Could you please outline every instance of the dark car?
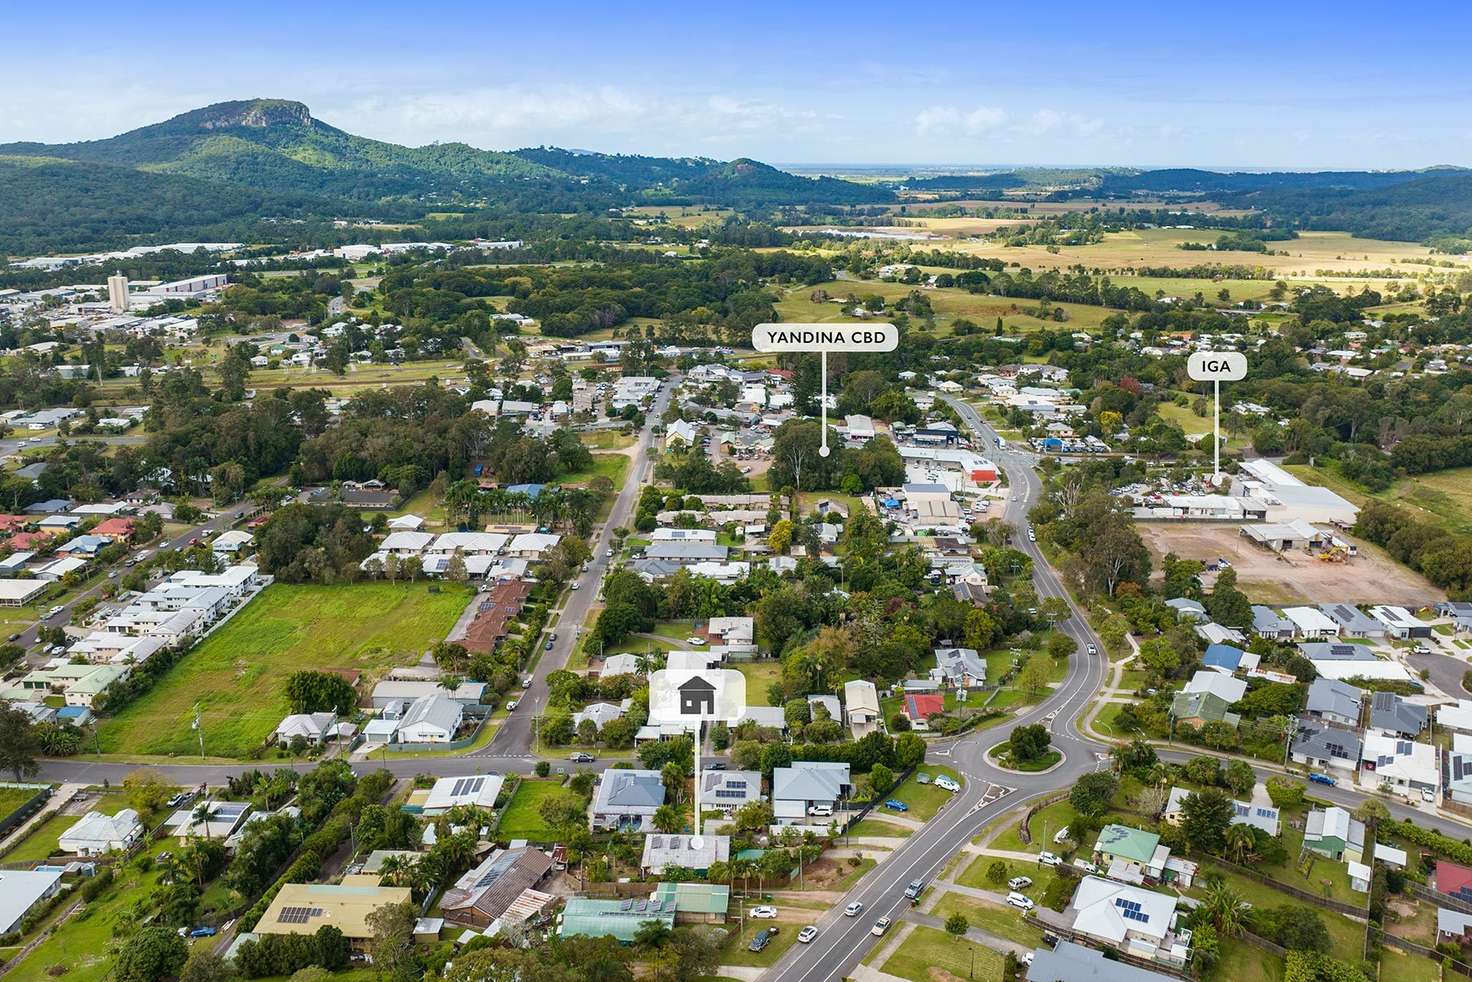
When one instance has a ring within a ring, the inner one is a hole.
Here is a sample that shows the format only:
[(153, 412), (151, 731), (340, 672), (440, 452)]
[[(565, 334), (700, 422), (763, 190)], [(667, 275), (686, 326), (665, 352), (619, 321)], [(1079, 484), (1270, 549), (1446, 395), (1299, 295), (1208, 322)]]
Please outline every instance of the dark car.
[(774, 927), (770, 927), (764, 929), (756, 934), (748, 947), (751, 952), (760, 952), (771, 943), (773, 939), (778, 933), (778, 928)]

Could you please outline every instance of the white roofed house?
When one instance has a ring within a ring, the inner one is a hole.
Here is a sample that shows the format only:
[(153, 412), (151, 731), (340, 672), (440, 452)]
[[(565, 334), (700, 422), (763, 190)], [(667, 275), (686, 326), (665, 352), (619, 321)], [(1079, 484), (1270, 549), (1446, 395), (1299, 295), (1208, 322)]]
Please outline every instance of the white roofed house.
[(1073, 930), (1125, 952), (1142, 958), (1179, 966), (1184, 965), (1189, 956), (1188, 942), (1177, 937), (1172, 929), (1178, 903), (1174, 897), (1139, 887), (1091, 875), (1082, 878), (1064, 915), (1071, 920)]
[(607, 723), (623, 717), (625, 711), (619, 706), (611, 703), (601, 702), (591, 704), (572, 714), (572, 723), (575, 731), (585, 719), (592, 722), (600, 733)]
[(487, 557), (499, 555), (510, 539), (507, 534), (474, 531), (441, 533), (425, 550), (432, 555), (451, 555), (458, 551), (463, 556), (476, 556)]
[(868, 734), (883, 729), (879, 702), (876, 688), (873, 683), (866, 680), (849, 680), (844, 684), (844, 707), (850, 731), (855, 739), (859, 739)]
[(1285, 608), (1282, 613), (1294, 626), (1296, 637), (1314, 640), (1337, 638), (1340, 633), (1340, 627), (1322, 611), (1315, 607), (1300, 606)]
[(675, 867), (702, 872), (708, 870), (712, 863), (730, 861), (730, 835), (705, 834), (699, 837), (688, 835), (654, 833), (646, 834), (640, 866), (644, 876), (661, 875), (667, 867)]
[(378, 546), (378, 552), (403, 558), (421, 555), (434, 540), (435, 536), (431, 533), (414, 531), (393, 531)]
[(488, 809), (493, 808), (504, 784), (504, 777), (497, 774), (475, 774), (439, 778), (429, 790), (422, 806), (422, 813), (427, 816), (437, 816), (457, 806), (468, 806)]
[(1376, 731), (1368, 731), (1364, 737), (1361, 753), (1361, 784), (1372, 786), (1388, 784), (1394, 787), (1434, 791), (1438, 789), (1440, 772), (1437, 750), (1433, 745), (1406, 739)]
[(298, 736), (309, 743), (319, 745), (337, 734), (338, 728), (335, 714), (331, 712), (319, 712), (308, 714), (293, 714), (286, 716), (278, 726), (275, 732), (277, 742), (284, 745), (289, 743)]
[(61, 870), (8, 870), (0, 870), (0, 933), (10, 933), (17, 930), (28, 913), (39, 904), (53, 897), (60, 890), (63, 874)]
[(418, 697), (410, 705), (400, 721), (397, 729), (399, 741), (405, 743), (448, 743), (454, 739), (463, 719), (464, 705), (445, 694), (430, 694)]
[(674, 445), (676, 441), (680, 441), (687, 447), (692, 447), (696, 444), (698, 437), (698, 429), (696, 425), (682, 420), (676, 420), (667, 426), (664, 443), (667, 449)]
[(229, 556), (233, 556), (250, 547), (254, 541), (254, 537), (249, 533), (242, 530), (228, 530), (215, 538), (210, 544), (211, 550), (216, 553)]
[(1403, 640), (1429, 638), (1432, 633), (1432, 625), (1417, 618), (1403, 607), (1388, 605), (1378, 605), (1370, 608), (1369, 615), (1385, 625), (1386, 633), (1395, 638)]
[(540, 560), (561, 541), (561, 535), (552, 533), (522, 533), (511, 539), (505, 551), (509, 556), (531, 560)]
[(84, 856), (97, 856), (110, 852), (127, 850), (143, 836), (144, 828), (135, 809), (125, 808), (110, 816), (97, 811), (90, 811), (59, 837), (58, 846), (64, 852)]

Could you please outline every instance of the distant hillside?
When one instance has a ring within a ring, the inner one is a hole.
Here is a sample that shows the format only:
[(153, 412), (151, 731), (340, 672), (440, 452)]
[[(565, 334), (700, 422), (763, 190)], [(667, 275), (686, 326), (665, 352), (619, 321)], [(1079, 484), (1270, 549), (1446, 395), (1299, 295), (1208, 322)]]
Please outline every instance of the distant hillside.
[(1243, 193), (1274, 189), (1291, 190), (1356, 190), (1386, 187), (1424, 177), (1424, 171), (1382, 172), (1378, 171), (1268, 172), (1215, 172), (1206, 170), (1181, 168), (1156, 170), (1127, 175), (1121, 174), (1104, 174), (1098, 190), (1105, 194), (1164, 193), (1170, 192), (1206, 194)]
[(1227, 197), (1228, 203), (1262, 209), (1287, 222), (1314, 229), (1345, 230), (1365, 237), (1414, 241), (1472, 237), (1472, 172), (1457, 169), (1415, 173), (1412, 178), (1389, 186), (1361, 190), (1328, 192), (1302, 189), (1266, 189)]
[(8, 172), (30, 166), (0, 211), (16, 224), (0, 230), (0, 252), (19, 254), (38, 250), (111, 246), (132, 236), (169, 235), (250, 219), (362, 217), (411, 218), (447, 205), (519, 213), (601, 213), (618, 206), (651, 203), (706, 203), (743, 209), (806, 204), (841, 205), (891, 200), (888, 190), (830, 178), (808, 180), (755, 161), (613, 155), (542, 147), (513, 153), (481, 150), (460, 142), (406, 147), (353, 135), (314, 118), (306, 105), (288, 100), (255, 99), (215, 104), (106, 139), (68, 144), (14, 143), (0, 146)]

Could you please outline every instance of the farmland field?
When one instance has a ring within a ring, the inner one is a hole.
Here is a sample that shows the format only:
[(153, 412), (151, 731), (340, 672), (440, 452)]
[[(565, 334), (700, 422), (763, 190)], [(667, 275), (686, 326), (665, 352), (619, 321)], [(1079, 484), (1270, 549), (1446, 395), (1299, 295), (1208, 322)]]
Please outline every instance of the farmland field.
[(1371, 494), (1345, 480), (1332, 470), (1304, 465), (1290, 465), (1287, 469), (1307, 482), (1326, 486), (1359, 505), (1371, 497), (1409, 509), (1425, 519), (1437, 522), (1458, 531), (1472, 531), (1472, 468), (1457, 468), (1398, 479), (1388, 490)]
[(373, 675), (393, 665), (415, 662), (421, 652), (447, 635), (470, 597), (464, 589), (444, 587), (432, 593), (426, 584), (374, 583), (336, 586), (273, 584), (166, 674), (152, 690), (101, 724), (98, 735), (103, 753), (198, 755), (198, 735), (190, 728), (196, 703), (200, 706), (206, 756), (241, 757), (258, 747), (289, 711), (283, 684), (289, 673), (300, 669), (351, 670)]

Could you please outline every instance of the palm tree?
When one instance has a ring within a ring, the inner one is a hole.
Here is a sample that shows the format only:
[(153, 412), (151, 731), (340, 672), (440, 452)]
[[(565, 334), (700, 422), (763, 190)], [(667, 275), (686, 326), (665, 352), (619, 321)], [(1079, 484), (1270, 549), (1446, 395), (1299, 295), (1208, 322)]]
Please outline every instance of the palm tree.
[(198, 827), (202, 826), (206, 840), (211, 838), (209, 823), (215, 815), (216, 809), (213, 803), (202, 801), (193, 810), (191, 817), (193, 826)]
[(1227, 830), (1225, 838), (1228, 852), (1239, 865), (1244, 863), (1255, 854), (1256, 846), (1256, 840), (1251, 826), (1244, 824), (1233, 825)]
[(1215, 928), (1220, 937), (1237, 937), (1245, 926), (1249, 908), (1237, 893), (1223, 881), (1209, 886), (1201, 906), (1208, 920)]

